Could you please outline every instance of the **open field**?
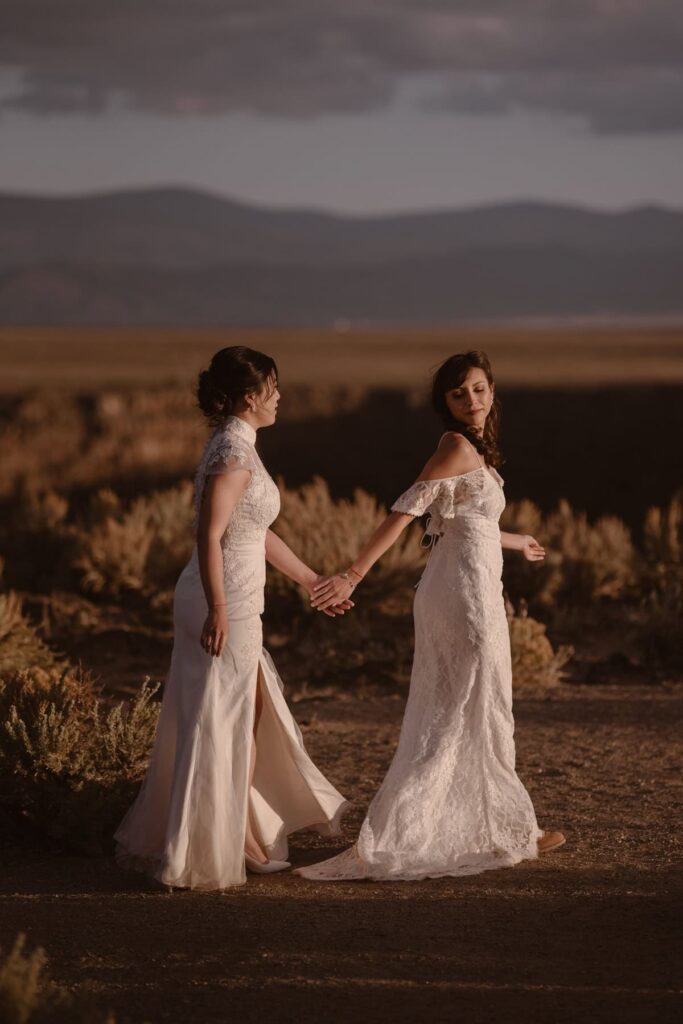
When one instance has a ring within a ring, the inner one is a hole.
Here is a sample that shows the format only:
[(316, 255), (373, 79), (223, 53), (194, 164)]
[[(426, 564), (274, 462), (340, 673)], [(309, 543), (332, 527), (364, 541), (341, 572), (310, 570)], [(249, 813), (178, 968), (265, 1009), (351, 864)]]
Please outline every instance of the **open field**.
[(292, 330), (139, 328), (0, 328), (1, 391), (10, 393), (38, 387), (93, 390), (99, 386), (141, 386), (191, 382), (216, 349), (241, 342), (274, 355), (279, 364), (283, 384), (387, 387), (422, 391), (428, 384), (430, 369), (452, 353), (469, 348), (484, 349), (490, 356), (498, 380), (502, 386), (549, 387), (588, 387), (600, 385), (683, 382), (683, 328), (564, 328), (535, 326), (527, 328), (494, 328), (401, 330), (395, 329)]
[[(424, 400), (430, 367), (456, 348), (483, 347), (492, 355), (502, 398), (508, 528), (534, 532), (550, 552), (545, 566), (521, 567), (507, 558), (503, 583), (519, 611), (512, 619), (518, 767), (544, 827), (566, 830), (568, 845), (534, 863), (464, 879), (405, 884), (314, 884), (284, 873), (220, 894), (167, 892), (114, 866), (109, 826), (98, 856), (79, 855), (136, 781), (124, 754), (114, 787), (89, 777), (94, 803), (78, 802), (83, 775), (72, 775), (60, 730), (48, 734), (48, 764), (0, 743), (0, 944), (5, 954), (19, 931), (46, 949), (53, 980), (114, 1010), (117, 1024), (287, 1021), (430, 1022), (635, 1024), (678, 1021), (683, 1011), (680, 928), (683, 850), (680, 777), (683, 766), (683, 648), (680, 642), (683, 551), (680, 439), (683, 434), (683, 331), (376, 332), (60, 331), (0, 331), (0, 670), (0, 705), (5, 684), (58, 695), (63, 666), (81, 666), (100, 682), (103, 716), (116, 700), (135, 698), (144, 676), (163, 681), (172, 645), (171, 590), (191, 544), (189, 482), (207, 432), (192, 395), (197, 370), (218, 346), (241, 340), (273, 352), (282, 367), (283, 399), (277, 425), (258, 437), (268, 469), (285, 480), (278, 530), (312, 566), (331, 572), (368, 536), (379, 513), (370, 495), (389, 503), (416, 475), (440, 430)], [(424, 561), (417, 528), (393, 566), (385, 556), (359, 590), (353, 615), (332, 623), (302, 608), (300, 595), (271, 573), (266, 596), (265, 636), (315, 761), (354, 804), (341, 841), (296, 835), (291, 848), (295, 864), (330, 854), (350, 842), (395, 748), (410, 671), (413, 587)], [(71, 728), (91, 697), (85, 686), (66, 718)], [(40, 717), (28, 697), (28, 729)], [(568, 644), (574, 658), (554, 672)], [(316, 473), (328, 480), (298, 492)], [(548, 636), (525, 634), (529, 622)]]
[[(415, 884), (337, 883), (324, 886), (285, 874), (250, 880), (245, 887), (220, 894), (165, 892), (105, 860), (45, 853), (35, 848), (2, 849), (3, 869), (0, 884), (0, 944), (6, 949), (20, 929), (47, 949), (52, 977), (69, 987), (92, 992), (101, 1006), (115, 1009), (117, 1024), (291, 1021), (433, 1022), (540, 1022), (608, 1024), (674, 1024), (683, 1009), (680, 915), (683, 833), (671, 811), (681, 796), (683, 700), (680, 689), (599, 685), (589, 688), (566, 687), (546, 697), (521, 696), (516, 703), (518, 766), (543, 825), (566, 829), (568, 845), (536, 862), (468, 878), (430, 880)], [(301, 701), (294, 706), (313, 757), (354, 804), (343, 841), (295, 836), (292, 859), (298, 864), (335, 852), (352, 839), (363, 810), (384, 771), (396, 741), (403, 702), (391, 693), (340, 693), (334, 698)]]

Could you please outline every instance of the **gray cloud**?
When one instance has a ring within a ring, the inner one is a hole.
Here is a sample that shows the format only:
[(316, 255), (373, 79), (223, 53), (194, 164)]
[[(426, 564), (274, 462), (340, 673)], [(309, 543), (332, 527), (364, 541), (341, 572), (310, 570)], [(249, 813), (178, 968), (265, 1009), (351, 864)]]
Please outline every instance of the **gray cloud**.
[(97, 114), (116, 104), (166, 114), (245, 112), (293, 118), (371, 111), (389, 103), (405, 77), (423, 75), (433, 89), (427, 105), (456, 112), (483, 114), (519, 109), (579, 116), (597, 132), (657, 132), (683, 129), (683, 5), (677, 0), (383, 0), (118, 0), (109, 4), (95, 0), (2, 0), (0, 19), (0, 65), (20, 72), (20, 87), (2, 100), (3, 107), (38, 114), (81, 112)]

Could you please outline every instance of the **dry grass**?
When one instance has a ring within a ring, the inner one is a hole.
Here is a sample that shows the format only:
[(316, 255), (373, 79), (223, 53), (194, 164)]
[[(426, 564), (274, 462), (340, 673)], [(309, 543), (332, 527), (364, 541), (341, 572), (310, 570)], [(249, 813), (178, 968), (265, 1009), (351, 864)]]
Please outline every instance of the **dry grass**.
[(640, 565), (640, 589), (643, 596), (641, 610), (640, 639), (644, 657), (655, 664), (676, 669), (683, 669), (683, 493), (678, 493), (666, 508), (650, 508), (644, 526), (643, 553)]
[(549, 386), (594, 386), (601, 383), (670, 382), (683, 380), (683, 331), (674, 328), (584, 327), (557, 327), (513, 328), (503, 326), (448, 329), (297, 330), (145, 328), (5, 328), (0, 331), (0, 352), (3, 362), (3, 391), (17, 393), (32, 387), (71, 389), (189, 382), (217, 349), (238, 342), (273, 354), (288, 384), (320, 385), (322, 381), (342, 381), (349, 385), (411, 388), (426, 386), (430, 368), (454, 352), (477, 347), (490, 353), (500, 385)]
[(47, 957), (42, 947), (37, 947), (29, 954), (25, 949), (26, 936), (21, 932), (16, 938), (12, 948), (4, 959), (0, 961), (0, 1024), (115, 1024), (115, 1015), (99, 1010), (87, 996), (76, 996), (50, 979), (46, 969)]
[(0, 674), (9, 670), (13, 671), (26, 669), (34, 667), (44, 669), (58, 668), (64, 662), (64, 658), (52, 650), (41, 638), (35, 626), (23, 612), (21, 599), (13, 590), (0, 595)]
[[(277, 533), (299, 556), (305, 563), (323, 575), (332, 574), (350, 563), (386, 516), (386, 510), (374, 497), (359, 489), (354, 492), (353, 499), (332, 500), (327, 482), (317, 476), (312, 482), (297, 489), (287, 490), (281, 482), (281, 511), (274, 528)], [(407, 530), (368, 575), (363, 585), (364, 592), (375, 595), (379, 587), (385, 591), (389, 580), (402, 578), (406, 573), (415, 574), (425, 559), (418, 530)], [(308, 606), (308, 601), (302, 590), (280, 573), (272, 573), (272, 593), (293, 604), (298, 600)]]
[(119, 480), (179, 477), (191, 472), (206, 436), (206, 428), (194, 405), (190, 388), (176, 387), (118, 392), (109, 390), (86, 397), (37, 392), (21, 397), (5, 423), (0, 423), (0, 496), (40, 493), (53, 488), (75, 490), (100, 486)]
[(6, 673), (0, 681), (0, 805), (20, 832), (27, 825), (67, 845), (90, 853), (109, 848), (111, 833), (129, 803), (145, 770), (160, 708), (153, 698), (157, 688), (145, 680), (133, 701), (109, 706), (99, 697), (91, 676), (79, 670), (67, 669), (60, 671), (36, 669)]
[(515, 689), (531, 687), (542, 689), (558, 685), (563, 677), (563, 669), (573, 654), (573, 648), (567, 644), (554, 649), (546, 633), (546, 626), (528, 615), (526, 607), (522, 602), (516, 612), (512, 605), (508, 604), (508, 623), (510, 635), (513, 685)]
[(537, 505), (528, 500), (508, 505), (501, 521), (502, 528), (513, 532), (530, 533), (546, 548), (546, 559), (541, 564), (525, 563), (516, 558), (508, 561), (505, 578), (507, 588), (514, 600), (524, 599), (541, 607), (572, 607), (592, 605), (606, 598), (614, 600), (626, 597), (636, 581), (637, 556), (629, 530), (621, 520), (613, 516), (600, 517), (595, 523), (590, 523), (585, 513), (572, 509), (567, 501), (561, 500), (554, 512), (544, 517)]

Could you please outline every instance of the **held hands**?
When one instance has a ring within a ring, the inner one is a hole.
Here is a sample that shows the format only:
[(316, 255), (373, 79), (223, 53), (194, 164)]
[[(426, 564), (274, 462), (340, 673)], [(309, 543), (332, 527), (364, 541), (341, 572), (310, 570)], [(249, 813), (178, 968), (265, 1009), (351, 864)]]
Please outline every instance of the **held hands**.
[(220, 656), (228, 639), (229, 626), (228, 622), (227, 607), (222, 605), (210, 606), (202, 631), (200, 642), (203, 649), (209, 654), (216, 657)]
[(314, 586), (311, 598), (311, 605), (318, 610), (330, 615), (329, 608), (334, 609), (348, 605), (353, 607), (353, 603), (349, 599), (361, 577), (349, 570), (348, 572), (336, 574), (330, 577), (320, 578), (319, 582)]
[(318, 610), (322, 611), (329, 617), (335, 617), (343, 614), (354, 607), (354, 602), (348, 599), (350, 591), (347, 587), (347, 594), (326, 602), (324, 607), (319, 607), (320, 594), (318, 589), (322, 587), (330, 580), (335, 577), (325, 577), (321, 575), (317, 575), (312, 586), (307, 588), (311, 599), (311, 605)]
[(524, 558), (529, 561), (542, 561), (545, 557), (545, 549), (530, 535), (526, 535), (522, 537), (523, 543), (521, 547), (521, 552)]

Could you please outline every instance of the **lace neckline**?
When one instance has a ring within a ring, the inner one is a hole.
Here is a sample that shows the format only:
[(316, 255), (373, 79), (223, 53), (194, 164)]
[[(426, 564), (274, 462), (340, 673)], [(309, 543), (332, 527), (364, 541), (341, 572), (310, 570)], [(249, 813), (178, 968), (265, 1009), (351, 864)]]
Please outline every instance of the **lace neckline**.
[(235, 415), (231, 415), (227, 417), (225, 428), (231, 434), (239, 436), (254, 446), (256, 439), (256, 431), (251, 425), (241, 418)]

